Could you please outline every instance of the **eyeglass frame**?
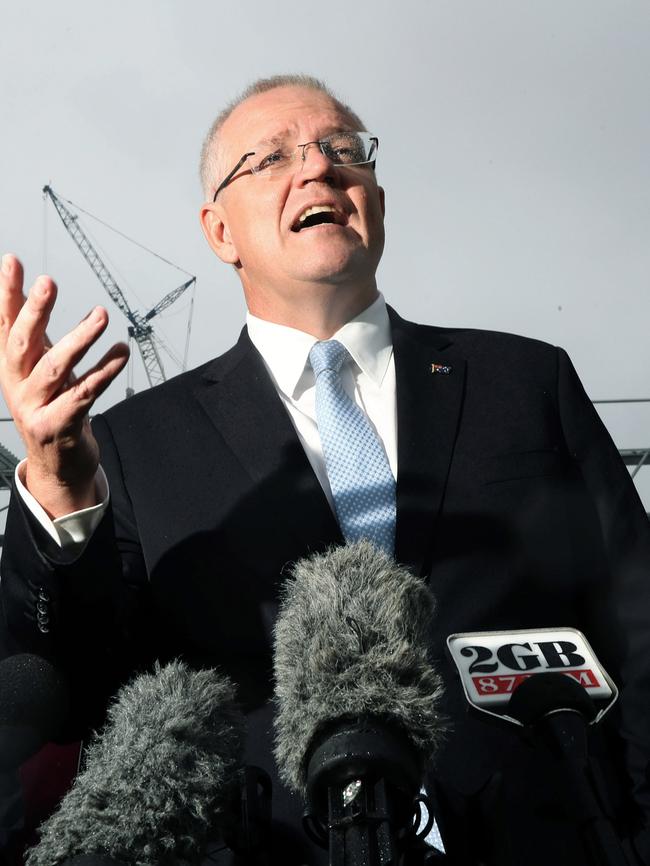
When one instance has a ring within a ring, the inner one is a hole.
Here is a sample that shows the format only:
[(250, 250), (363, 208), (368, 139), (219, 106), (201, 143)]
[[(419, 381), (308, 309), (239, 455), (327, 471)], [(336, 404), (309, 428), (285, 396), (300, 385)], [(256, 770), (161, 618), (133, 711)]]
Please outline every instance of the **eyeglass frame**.
[[(215, 204), (218, 193), (227, 186), (249, 157), (254, 156), (256, 151), (244, 153), (233, 169), (224, 179), (217, 188), (211, 202)], [(306, 159), (306, 148), (311, 145), (318, 144), (321, 152), (325, 155), (321, 145), (325, 142), (325, 138), (321, 140), (316, 140), (296, 145), (295, 149), (302, 148), (301, 161), (304, 163)], [(372, 164), (374, 169), (376, 158), (363, 161), (364, 162), (350, 163), (333, 163), (333, 165), (347, 167)], [(378, 137), (370, 135), (370, 139), (375, 142), (375, 154), (378, 147)], [(251, 168), (252, 173), (255, 173)]]

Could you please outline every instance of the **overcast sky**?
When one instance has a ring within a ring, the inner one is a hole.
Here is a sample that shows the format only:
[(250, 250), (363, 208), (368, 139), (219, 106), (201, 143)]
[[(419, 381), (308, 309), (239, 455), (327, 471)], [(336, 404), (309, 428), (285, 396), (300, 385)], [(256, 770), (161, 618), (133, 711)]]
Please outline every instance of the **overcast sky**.
[[(646, 0), (358, 0), (354, 2), (162, 2), (2, 2), (0, 21), (0, 194), (0, 246), (21, 256), (30, 280), (46, 268), (60, 284), (60, 299), (49, 335), (58, 337), (97, 303), (106, 304), (112, 316), (108, 340), (125, 339), (125, 319), (110, 303), (48, 203), (45, 209), (40, 190), (48, 181), (58, 193), (197, 276), (189, 357), (191, 367), (228, 348), (242, 326), (244, 307), (236, 275), (214, 258), (201, 234), (197, 216), (201, 198), (196, 167), (201, 141), (215, 113), (254, 77), (297, 70), (321, 77), (354, 106), (380, 140), (378, 171), (387, 198), (387, 248), (379, 273), (381, 291), (403, 316), (430, 323), (507, 330), (567, 347), (592, 399), (650, 397), (650, 3)], [(134, 308), (146, 310), (184, 279), (181, 273), (129, 245), (80, 213)], [(627, 404), (600, 410), (619, 447), (650, 447), (650, 404)], [(187, 295), (159, 321), (159, 332), (176, 356), (183, 356), (190, 307)], [(17, 454), (23, 454), (12, 424), (1, 423), (0, 441)], [(105, 394), (100, 409), (122, 398), (124, 377)], [(650, 509), (650, 470), (642, 470), (640, 488)], [(145, 386), (138, 358), (133, 373), (137, 389)]]

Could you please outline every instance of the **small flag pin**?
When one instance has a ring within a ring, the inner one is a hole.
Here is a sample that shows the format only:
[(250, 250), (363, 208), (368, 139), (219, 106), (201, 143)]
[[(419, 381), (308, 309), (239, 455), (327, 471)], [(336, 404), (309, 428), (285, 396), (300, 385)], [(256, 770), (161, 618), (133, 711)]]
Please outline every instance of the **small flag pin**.
[(433, 363), (431, 366), (431, 374), (447, 375), (451, 374), (452, 370), (452, 366), (445, 365)]

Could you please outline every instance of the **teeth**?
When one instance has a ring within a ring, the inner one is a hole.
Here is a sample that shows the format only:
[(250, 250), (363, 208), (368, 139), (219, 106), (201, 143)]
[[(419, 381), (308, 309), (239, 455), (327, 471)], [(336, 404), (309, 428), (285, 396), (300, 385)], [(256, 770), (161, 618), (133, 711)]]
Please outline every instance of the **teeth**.
[(308, 217), (315, 214), (326, 212), (335, 212), (335, 207), (328, 205), (321, 205), (307, 208), (299, 217), (299, 222), (302, 223)]

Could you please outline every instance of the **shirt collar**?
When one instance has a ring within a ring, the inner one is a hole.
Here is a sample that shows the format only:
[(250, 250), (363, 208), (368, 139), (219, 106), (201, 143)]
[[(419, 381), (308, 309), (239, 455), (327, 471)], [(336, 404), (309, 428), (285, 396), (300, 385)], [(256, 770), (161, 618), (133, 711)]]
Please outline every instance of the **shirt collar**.
[[(309, 352), (317, 340), (314, 336), (293, 328), (267, 321), (248, 313), (246, 322), (250, 339), (260, 353), (277, 387), (288, 396), (294, 397), (308, 363)], [(392, 340), (389, 320), (384, 298), (380, 293), (378, 298), (367, 308), (337, 331), (332, 338), (340, 341), (346, 348), (362, 372), (379, 386), (384, 379), (392, 353)]]

